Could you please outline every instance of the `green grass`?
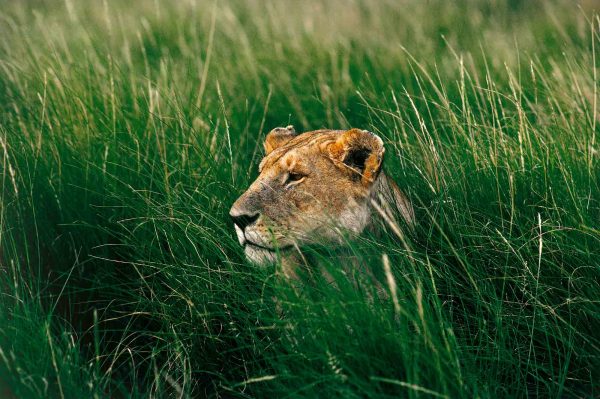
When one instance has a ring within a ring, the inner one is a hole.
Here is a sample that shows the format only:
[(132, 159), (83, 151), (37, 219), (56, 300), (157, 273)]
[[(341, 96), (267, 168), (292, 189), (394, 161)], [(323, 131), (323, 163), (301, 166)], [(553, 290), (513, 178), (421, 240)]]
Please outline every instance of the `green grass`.
[[(593, 11), (596, 2), (548, 1), (369, 1), (189, 1), (75, 2), (4, 2), (0, 16), (0, 166), (0, 395), (19, 397), (408, 397), (490, 398), (505, 397), (573, 398), (600, 396), (600, 115), (598, 111), (599, 19)], [(308, 276), (299, 290), (275, 274), (275, 268), (261, 269), (245, 262), (227, 214), (232, 203), (256, 176), (265, 132), (290, 123), (300, 131), (325, 127), (369, 129), (383, 137), (387, 147), (385, 169), (416, 204), (416, 232), (403, 244), (392, 232), (351, 241), (345, 250), (310, 248), (312, 264), (331, 270), (337, 286)], [(388, 256), (397, 289), (396, 301), (375, 296), (376, 284), (342, 274), (338, 265), (351, 255), (385, 281), (383, 258)]]

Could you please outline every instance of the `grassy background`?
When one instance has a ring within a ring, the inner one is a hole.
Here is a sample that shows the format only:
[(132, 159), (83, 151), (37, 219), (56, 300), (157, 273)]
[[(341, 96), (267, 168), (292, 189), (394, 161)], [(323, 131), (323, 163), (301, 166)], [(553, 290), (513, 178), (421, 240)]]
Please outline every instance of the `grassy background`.
[[(40, 1), (2, 2), (0, 19), (0, 164), (3, 172), (0, 199), (0, 395), (11, 397), (453, 397), (595, 397), (600, 395), (600, 163), (598, 96), (599, 3), (531, 0), (277, 1)], [(259, 269), (245, 262), (226, 212), (255, 175), (264, 136), (271, 128), (289, 124), (301, 131), (325, 127), (361, 127), (383, 136), (387, 147), (386, 169), (415, 203), (418, 223), (415, 234), (403, 243), (391, 233), (352, 241), (343, 253), (311, 248), (313, 261), (336, 275), (337, 288), (313, 276), (297, 291), (270, 269)], [(383, 279), (384, 253), (389, 259), (398, 294), (389, 299), (377, 299), (375, 283), (363, 280), (358, 287), (336, 267), (347, 255), (357, 257)]]

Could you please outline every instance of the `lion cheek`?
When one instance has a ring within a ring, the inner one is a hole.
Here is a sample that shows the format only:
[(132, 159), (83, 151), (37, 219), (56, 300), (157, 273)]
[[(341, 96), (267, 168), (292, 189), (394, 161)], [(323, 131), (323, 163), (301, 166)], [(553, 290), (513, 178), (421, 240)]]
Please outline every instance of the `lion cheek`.
[(370, 220), (370, 212), (366, 206), (361, 206), (355, 203), (345, 208), (339, 215), (340, 226), (354, 233), (359, 234), (363, 231), (368, 224)]

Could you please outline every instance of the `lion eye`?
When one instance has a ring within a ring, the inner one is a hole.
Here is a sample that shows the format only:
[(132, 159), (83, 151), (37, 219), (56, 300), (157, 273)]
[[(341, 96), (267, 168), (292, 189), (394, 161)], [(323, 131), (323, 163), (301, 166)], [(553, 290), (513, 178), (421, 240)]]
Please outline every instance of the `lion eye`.
[(285, 182), (289, 184), (291, 183), (295, 183), (299, 182), (305, 178), (307, 176), (300, 173), (290, 172), (288, 174), (287, 182)]

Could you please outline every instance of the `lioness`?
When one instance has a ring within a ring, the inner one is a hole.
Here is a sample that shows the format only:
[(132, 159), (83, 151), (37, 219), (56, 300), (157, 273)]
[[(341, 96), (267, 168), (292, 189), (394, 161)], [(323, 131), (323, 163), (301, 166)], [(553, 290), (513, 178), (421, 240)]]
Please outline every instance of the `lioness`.
[(266, 137), (264, 145), (266, 154), (259, 166), (259, 176), (235, 202), (230, 211), (239, 242), (243, 245), (247, 259), (256, 264), (266, 264), (276, 262), (278, 252), (284, 261), (305, 244), (318, 243), (339, 243), (342, 238), (342, 231), (360, 233), (373, 222), (374, 215), (395, 212), (409, 225), (413, 224), (414, 216), (411, 204), (392, 180), (388, 179), (382, 171), (382, 162), (385, 149), (380, 137), (365, 130), (318, 130), (297, 134), (292, 125), (285, 128), (275, 128)]

